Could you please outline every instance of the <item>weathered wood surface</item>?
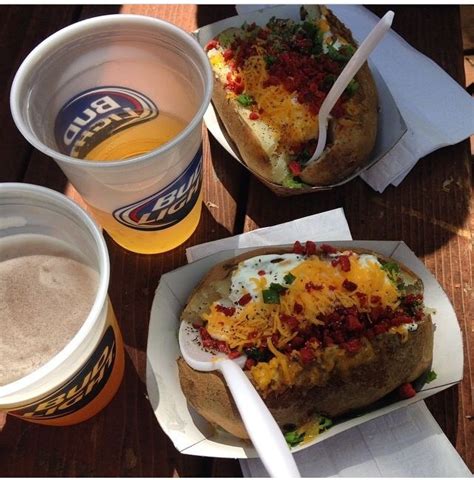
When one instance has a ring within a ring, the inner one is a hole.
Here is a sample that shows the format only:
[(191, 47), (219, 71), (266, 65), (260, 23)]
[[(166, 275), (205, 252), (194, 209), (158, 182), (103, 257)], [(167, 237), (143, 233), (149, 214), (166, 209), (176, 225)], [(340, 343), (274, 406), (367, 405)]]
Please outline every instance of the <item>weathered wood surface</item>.
[[(205, 175), (203, 216), (196, 232), (184, 245), (165, 255), (143, 256), (124, 251), (107, 236), (111, 262), (110, 294), (126, 343), (127, 359), (125, 379), (115, 399), (101, 414), (83, 424), (66, 428), (41, 427), (9, 418), (0, 437), (0, 476), (239, 476), (241, 472), (235, 460), (217, 460), (180, 455), (157, 424), (147, 399), (144, 381), (148, 319), (153, 295), (161, 274), (185, 264), (185, 250), (188, 246), (338, 207), (344, 208), (354, 238), (382, 240), (403, 239), (425, 263), (437, 278), (452, 301), (463, 332), (465, 363), (465, 376), (462, 383), (429, 399), (427, 403), (443, 430), (470, 468), (474, 469), (473, 373), (474, 357), (474, 330), (472, 322), (472, 246), (473, 218), (470, 214), (471, 194), (470, 160), (467, 142), (440, 150), (422, 159), (398, 188), (390, 187), (380, 196), (359, 179), (333, 191), (289, 199), (279, 199), (235, 162), (214, 139), (204, 134)], [(53, 32), (80, 19), (108, 13), (136, 13), (163, 18), (189, 31), (235, 13), (233, 6), (176, 5), (129, 5), (117, 6), (0, 6), (0, 13), (4, 21), (0, 30), (1, 59), (0, 78), (4, 99), (0, 107), (1, 141), (0, 181), (21, 181), (43, 185), (64, 192), (81, 203), (81, 199), (52, 160), (37, 152), (24, 141), (11, 120), (8, 102), (9, 89), (15, 72), (22, 60), (33, 47)], [(459, 83), (463, 83), (461, 34), (458, 7), (436, 6), (397, 6), (394, 27), (405, 39), (440, 65)], [(380, 16), (389, 6), (370, 7)]]

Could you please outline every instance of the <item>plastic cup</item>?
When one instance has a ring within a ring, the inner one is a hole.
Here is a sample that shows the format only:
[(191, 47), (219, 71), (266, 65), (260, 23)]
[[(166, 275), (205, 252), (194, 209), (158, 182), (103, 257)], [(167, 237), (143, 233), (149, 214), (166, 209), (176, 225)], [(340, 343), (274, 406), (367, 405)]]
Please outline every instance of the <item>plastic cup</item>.
[[(25, 420), (43, 424), (61, 426), (79, 423), (93, 416), (108, 404), (115, 394), (122, 380), (124, 368), (124, 351), (122, 339), (107, 293), (109, 281), (109, 258), (105, 242), (98, 227), (85, 211), (62, 194), (43, 187), (17, 183), (0, 183), (0, 241), (8, 237), (16, 239), (23, 235), (40, 235), (62, 241), (88, 265), (99, 273), (99, 282), (96, 297), (90, 312), (79, 330), (62, 350), (36, 370), (17, 380), (0, 387), (0, 410)], [(18, 255), (28, 255), (23, 248)], [(0, 251), (0, 262), (5, 252)]]
[(192, 36), (172, 24), (150, 17), (118, 14), (98, 17), (76, 23), (53, 34), (32, 51), (20, 66), (13, 82), (10, 99), (13, 118), (20, 131), (32, 145), (55, 160), (90, 207), (99, 222), (118, 244), (130, 250), (142, 253), (166, 252), (184, 242), (194, 231), (199, 221), (201, 211), (202, 155), (202, 119), (210, 101), (213, 83), (211, 69), (204, 51)]

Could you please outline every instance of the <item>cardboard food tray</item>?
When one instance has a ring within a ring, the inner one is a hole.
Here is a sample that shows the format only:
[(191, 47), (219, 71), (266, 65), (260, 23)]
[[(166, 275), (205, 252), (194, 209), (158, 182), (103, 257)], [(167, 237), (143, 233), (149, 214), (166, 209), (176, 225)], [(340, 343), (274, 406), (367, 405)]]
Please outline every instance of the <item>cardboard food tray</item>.
[[(207, 257), (162, 276), (153, 301), (148, 335), (146, 380), (149, 399), (160, 426), (170, 438), (178, 451), (185, 454), (215, 457), (242, 458), (256, 457), (256, 453), (251, 444), (212, 426), (198, 414), (188, 404), (180, 386), (176, 361), (180, 354), (178, 342), (179, 318), (190, 294), (206, 272), (216, 264), (251, 249), (246, 248), (224, 251)], [(425, 384), (415, 397), (376, 407), (360, 416), (344, 419), (312, 441), (294, 448), (294, 453), (350, 428), (433, 395), (460, 381), (463, 374), (463, 350), (461, 332), (453, 309), (446, 295), (436, 280), (424, 265), (404, 243), (397, 241), (347, 241), (343, 242), (331, 242), (332, 245), (353, 248), (366, 248), (395, 259), (406, 265), (422, 279), (425, 289), (425, 305), (435, 309), (433, 320), (435, 326), (433, 368), (438, 377), (429, 384)]]
[[(226, 150), (232, 156), (278, 196), (290, 196), (326, 190), (345, 184), (376, 163), (388, 153), (399, 141), (407, 131), (407, 127), (384, 80), (373, 64), (369, 60), (369, 65), (376, 85), (379, 99), (379, 119), (375, 147), (366, 163), (341, 182), (327, 186), (304, 187), (299, 189), (287, 188), (269, 181), (248, 167), (241, 157), (236, 146), (229, 136), (219, 118), (211, 103), (204, 117), (204, 121), (207, 127), (216, 139)], [(194, 33), (203, 48), (214, 37), (227, 28), (232, 27), (239, 27), (246, 21), (250, 23), (255, 22), (259, 25), (265, 25), (272, 16), (299, 20), (299, 11), (300, 5), (279, 5), (222, 20), (198, 29)], [(349, 23), (348, 28), (352, 28)]]

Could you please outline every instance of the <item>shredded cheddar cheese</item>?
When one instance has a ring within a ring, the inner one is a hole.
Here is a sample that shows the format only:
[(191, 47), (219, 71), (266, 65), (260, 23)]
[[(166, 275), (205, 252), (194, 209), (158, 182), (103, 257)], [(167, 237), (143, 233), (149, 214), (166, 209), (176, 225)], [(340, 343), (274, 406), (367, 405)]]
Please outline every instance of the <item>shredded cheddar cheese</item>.
[(261, 118), (275, 129), (279, 138), (290, 139), (296, 144), (304, 142), (315, 137), (318, 127), (317, 116), (311, 114), (306, 106), (297, 102), (293, 95), (289, 94), (282, 85), (272, 85), (264, 87), (264, 83), (268, 78), (263, 55), (259, 55), (250, 57), (245, 64), (245, 68), (240, 72), (244, 81), (246, 92), (254, 98), (257, 103), (259, 108), (263, 110)]
[[(266, 361), (260, 361), (250, 369), (253, 380), (265, 397), (270, 392), (280, 392), (293, 385), (324, 385), (331, 372), (336, 368), (344, 376), (359, 364), (370, 362), (375, 356), (371, 343), (365, 338), (358, 339), (353, 353), (336, 345), (322, 349), (317, 339), (301, 344), (299, 350), (287, 349), (300, 333), (315, 326), (326, 328), (324, 319), (338, 308), (355, 308), (357, 312), (370, 312), (374, 307), (396, 311), (400, 304), (399, 291), (377, 259), (371, 255), (359, 255), (353, 252), (340, 252), (332, 257), (312, 255), (307, 257), (290, 256), (279, 258), (269, 257), (263, 260), (251, 259), (240, 264), (232, 276), (232, 289), (236, 292), (231, 307), (221, 308), (221, 300), (213, 303), (209, 311), (202, 315), (209, 335), (216, 340), (226, 342), (230, 349), (241, 352), (250, 347), (264, 347), (274, 357)], [(276, 303), (265, 303), (263, 294), (275, 281), (283, 290)], [(408, 338), (407, 325), (390, 327), (390, 332), (399, 335), (403, 344)], [(340, 257), (344, 257), (347, 268), (342, 268), (338, 262)], [(285, 278), (290, 281), (284, 288), (282, 284)], [(238, 303), (240, 299), (245, 297), (247, 302)]]

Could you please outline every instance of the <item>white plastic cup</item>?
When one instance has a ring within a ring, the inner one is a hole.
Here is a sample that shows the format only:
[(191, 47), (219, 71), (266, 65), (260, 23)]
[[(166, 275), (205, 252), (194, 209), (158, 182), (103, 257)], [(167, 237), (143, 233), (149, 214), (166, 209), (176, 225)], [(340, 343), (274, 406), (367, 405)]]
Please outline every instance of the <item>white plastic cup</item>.
[[(62, 350), (36, 370), (17, 380), (0, 387), (0, 410), (29, 421), (49, 425), (63, 426), (78, 423), (91, 417), (107, 405), (115, 394), (123, 377), (124, 363), (124, 352), (122, 338), (107, 293), (109, 282), (109, 258), (105, 242), (99, 228), (86, 212), (75, 203), (63, 195), (47, 188), (22, 183), (0, 183), (0, 239), (27, 234), (36, 234), (63, 241), (91, 267), (99, 273), (99, 283), (95, 300), (88, 316), (79, 330)], [(25, 255), (29, 252), (21, 251), (19, 255)]]
[[(211, 69), (206, 55), (196, 40), (178, 27), (158, 19), (144, 16), (119, 14), (98, 17), (76, 23), (57, 32), (45, 40), (30, 53), (19, 68), (12, 85), (10, 100), (13, 119), (24, 137), (36, 148), (54, 159), (91, 208), (98, 221), (119, 244), (130, 250), (142, 253), (156, 253), (169, 250), (184, 242), (198, 225), (201, 210), (202, 154), (202, 119), (211, 99), (213, 82)], [(136, 132), (171, 114), (185, 125), (184, 129), (161, 147), (127, 160), (105, 162), (79, 159), (72, 156), (88, 151), (106, 137), (111, 139), (120, 131)]]

